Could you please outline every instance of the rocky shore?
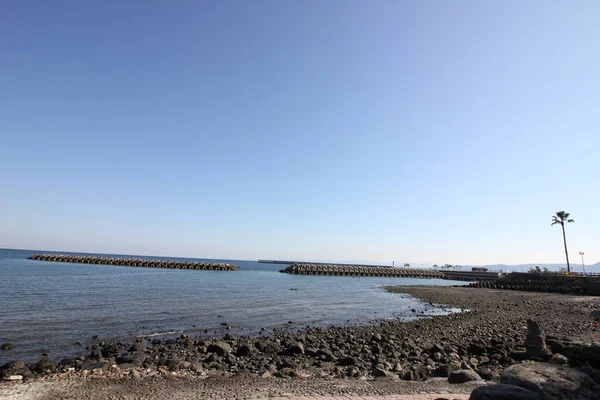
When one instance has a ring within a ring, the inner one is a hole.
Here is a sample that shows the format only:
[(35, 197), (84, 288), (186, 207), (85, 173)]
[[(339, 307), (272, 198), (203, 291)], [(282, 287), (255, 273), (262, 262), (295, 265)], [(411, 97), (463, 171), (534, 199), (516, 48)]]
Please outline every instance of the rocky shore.
[[(345, 327), (311, 328), (296, 332), (278, 331), (254, 338), (226, 335), (222, 338), (206, 339), (183, 335), (176, 339), (138, 339), (136, 343), (104, 342), (100, 338), (80, 357), (55, 361), (45, 357), (32, 365), (16, 360), (0, 367), (0, 375), (4, 380), (27, 381), (64, 379), (68, 376), (116, 375), (136, 378), (161, 376), (200, 377), (217, 375), (253, 377), (257, 379), (339, 379), (361, 381), (381, 380), (398, 381), (435, 381), (442, 379), (450, 383), (481, 382), (497, 378), (503, 370), (525, 360), (548, 361), (560, 365), (567, 364), (580, 368), (600, 384), (600, 330), (597, 317), (600, 311), (600, 298), (460, 287), (389, 287), (388, 291), (414, 296), (434, 306), (460, 307), (464, 312), (408, 322), (382, 322), (377, 325)], [(546, 340), (543, 346), (535, 340), (537, 328), (539, 338)]]

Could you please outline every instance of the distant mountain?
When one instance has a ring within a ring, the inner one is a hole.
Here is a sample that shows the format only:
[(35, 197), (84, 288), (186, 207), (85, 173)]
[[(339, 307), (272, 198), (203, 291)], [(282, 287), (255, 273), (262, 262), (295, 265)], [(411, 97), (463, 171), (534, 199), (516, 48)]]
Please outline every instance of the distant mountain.
[[(467, 271), (474, 267), (482, 268), (486, 268), (491, 271), (516, 272), (526, 272), (538, 265), (541, 269), (546, 268), (551, 271), (557, 271), (562, 268), (566, 268), (566, 263), (551, 264), (533, 263), (529, 264), (519, 264), (515, 265), (503, 264), (475, 265), (461, 265), (461, 270)], [(392, 266), (392, 262), (379, 262), (371, 260), (345, 260), (341, 261), (335, 260), (296, 260), (303, 262), (313, 262), (337, 264), (371, 265), (382, 266)], [(600, 261), (594, 264), (585, 265), (585, 272), (591, 272), (600, 273)], [(432, 264), (413, 262), (408, 262), (412, 268), (431, 268)], [(582, 272), (582, 267), (581, 263), (577, 263), (571, 262), (571, 269), (575, 272)], [(394, 261), (395, 267), (403, 267), (405, 261)]]
[(586, 268), (586, 272), (599, 272), (600, 274), (600, 262), (593, 264), (588, 267), (589, 266), (584, 267)]

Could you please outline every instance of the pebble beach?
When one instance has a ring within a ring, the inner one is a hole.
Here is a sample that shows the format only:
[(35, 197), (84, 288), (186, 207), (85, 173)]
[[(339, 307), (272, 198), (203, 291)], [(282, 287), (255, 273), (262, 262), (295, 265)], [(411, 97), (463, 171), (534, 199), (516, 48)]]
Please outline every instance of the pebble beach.
[[(262, 337), (227, 335), (210, 339), (182, 336), (176, 339), (139, 340), (133, 343), (103, 342), (100, 337), (86, 357), (56, 361), (44, 359), (30, 365), (17, 365), (21, 370), (11, 370), (5, 365), (2, 373), (22, 376), (15, 382), (3, 382), (0, 393), (11, 398), (44, 398), (50, 393), (59, 398), (111, 398), (109, 394), (126, 386), (132, 398), (143, 398), (152, 393), (157, 399), (182, 390), (181, 385), (206, 397), (250, 398), (283, 395), (385, 395), (413, 393), (468, 393), (474, 385), (482, 385), (497, 378), (504, 369), (521, 361), (512, 358), (524, 345), (528, 319), (536, 320), (546, 336), (549, 348), (581, 348), (596, 349), (600, 336), (600, 328), (593, 315), (600, 307), (600, 298), (568, 295), (459, 287), (392, 286), (385, 289), (400, 296), (412, 296), (433, 306), (461, 308), (463, 312), (406, 322), (384, 321), (375, 325), (308, 328), (298, 331), (276, 331)], [(455, 370), (471, 370), (474, 378), (457, 385), (449, 383), (449, 377)], [(597, 361), (592, 353), (591, 359), (565, 361), (575, 364), (588, 365)], [(34, 394), (26, 387), (36, 387)]]

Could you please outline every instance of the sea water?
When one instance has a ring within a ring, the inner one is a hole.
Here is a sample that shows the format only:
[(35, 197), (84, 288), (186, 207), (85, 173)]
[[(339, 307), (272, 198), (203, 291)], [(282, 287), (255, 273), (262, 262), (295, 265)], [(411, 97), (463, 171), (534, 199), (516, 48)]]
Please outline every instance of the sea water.
[[(250, 335), (281, 328), (301, 329), (306, 326), (323, 326), (372, 323), (382, 319), (404, 320), (450, 312), (418, 301), (409, 296), (386, 292), (380, 288), (386, 285), (447, 285), (461, 283), (434, 279), (320, 276), (305, 276), (278, 273), (287, 265), (261, 264), (254, 261), (159, 258), (186, 261), (212, 261), (233, 263), (240, 267), (240, 271), (196, 271), (62, 263), (28, 260), (27, 257), (43, 251), (0, 250), (0, 343), (12, 343), (13, 349), (0, 352), (0, 364), (15, 359), (34, 361), (47, 351), (53, 360), (73, 356), (86, 348), (96, 334), (103, 340), (131, 340), (140, 336), (189, 335), (222, 336), (225, 332)], [(93, 254), (98, 256), (156, 258), (124, 255)]]

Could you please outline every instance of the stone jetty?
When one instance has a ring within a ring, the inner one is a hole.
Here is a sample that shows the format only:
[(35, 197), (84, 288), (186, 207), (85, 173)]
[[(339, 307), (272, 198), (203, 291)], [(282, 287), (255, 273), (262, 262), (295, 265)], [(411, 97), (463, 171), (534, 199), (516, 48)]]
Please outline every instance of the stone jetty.
[(229, 271), (233, 271), (240, 270), (238, 266), (226, 263), (217, 263), (195, 262), (166, 260), (129, 258), (121, 258), (88, 256), (57, 254), (36, 254), (28, 258), (32, 260), (73, 263), (122, 266), (135, 267), (156, 268), (175, 269), (198, 270)]
[(392, 277), (415, 278), (444, 278), (444, 274), (436, 270), (407, 268), (374, 267), (362, 266), (348, 266), (320, 264), (293, 264), (279, 271), (283, 273), (304, 275), (322, 275), (337, 276), (376, 277)]

